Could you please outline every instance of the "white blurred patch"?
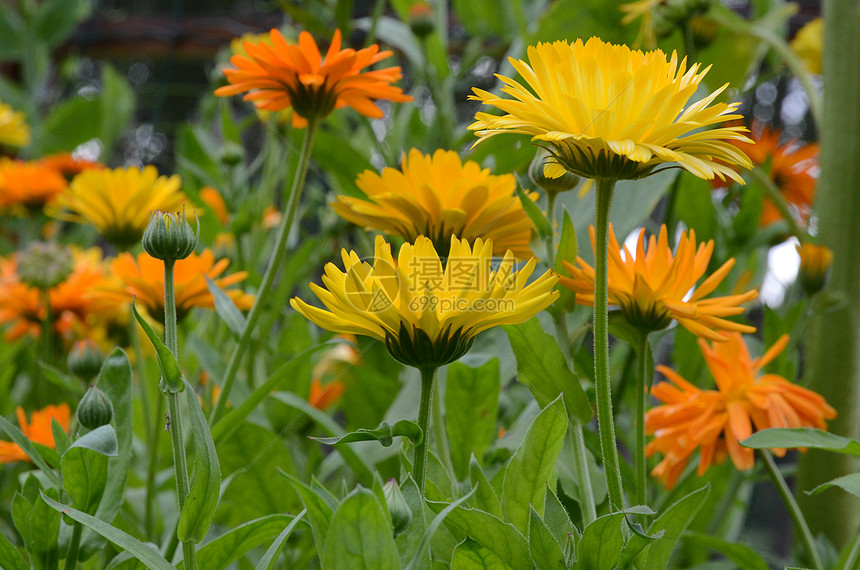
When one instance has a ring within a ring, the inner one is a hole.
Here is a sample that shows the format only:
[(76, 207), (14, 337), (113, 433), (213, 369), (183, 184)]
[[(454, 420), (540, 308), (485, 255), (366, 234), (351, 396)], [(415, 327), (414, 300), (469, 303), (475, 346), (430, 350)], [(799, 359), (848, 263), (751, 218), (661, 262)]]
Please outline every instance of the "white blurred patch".
[(770, 307), (777, 307), (783, 303), (788, 288), (793, 284), (797, 277), (800, 261), (799, 255), (796, 249), (798, 241), (795, 237), (771, 248), (768, 253), (768, 268), (760, 290), (760, 299)]

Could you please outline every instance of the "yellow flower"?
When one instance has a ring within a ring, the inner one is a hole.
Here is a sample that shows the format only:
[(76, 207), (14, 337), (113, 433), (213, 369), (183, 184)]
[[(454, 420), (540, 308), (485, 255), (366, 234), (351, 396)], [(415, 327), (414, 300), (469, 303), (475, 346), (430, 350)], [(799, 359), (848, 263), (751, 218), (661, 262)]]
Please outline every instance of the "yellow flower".
[(734, 113), (740, 103), (712, 103), (727, 85), (685, 108), (708, 70), (699, 71), (698, 63), (686, 70), (686, 60), (679, 62), (675, 52), (668, 61), (661, 50), (643, 52), (591, 38), (587, 41), (543, 43), (528, 48), (529, 62), (510, 59), (531, 90), (511, 78), (498, 76), (505, 84), (502, 91), (514, 98), (506, 99), (476, 88), (470, 98), (501, 109), (506, 114), (499, 116), (477, 112), (475, 122), (468, 127), (479, 137), (476, 144), (500, 133), (530, 134), (533, 141), (549, 150), (552, 157), (545, 167), (547, 177), (559, 177), (567, 170), (594, 179), (635, 179), (649, 175), (659, 166), (672, 162), (703, 179), (728, 178), (744, 183), (732, 166), (752, 167), (749, 159), (728, 141), (749, 141), (742, 126), (728, 126), (707, 130), (702, 129), (741, 116)]
[(800, 264), (798, 276), (800, 283), (804, 290), (808, 295), (812, 295), (823, 289), (826, 284), (828, 273), (833, 260), (834, 253), (827, 247), (806, 242), (796, 247), (800, 257)]
[(502, 256), (510, 249), (519, 260), (531, 257), (529, 246), (532, 224), (515, 194), (516, 178), (510, 174), (495, 176), (472, 160), (463, 163), (456, 152), (438, 149), (431, 157), (414, 148), (402, 158), (401, 169), (385, 168), (380, 175), (367, 169), (358, 176), (357, 185), (366, 195), (367, 199), (339, 196), (332, 206), (340, 216), (351, 222), (370, 229), (400, 236), (412, 243), (419, 235), (430, 237), (437, 251), (448, 251), (452, 234), (471, 243), (478, 238), (493, 239), (495, 255)]
[(30, 127), (26, 122), (25, 114), (15, 110), (10, 106), (0, 101), (0, 145), (22, 147), (28, 145), (31, 139)]
[[(742, 294), (707, 298), (717, 287), (734, 265), (734, 258), (728, 261), (696, 287), (697, 282), (706, 272), (713, 252), (714, 241), (696, 246), (694, 230), (682, 235), (674, 256), (669, 245), (666, 225), (662, 226), (658, 239), (651, 235), (646, 252), (644, 237), (644, 228), (640, 231), (634, 256), (627, 246), (623, 246), (623, 257), (613, 230), (610, 224), (608, 291), (610, 304), (617, 305), (625, 318), (631, 325), (646, 331), (658, 330), (667, 327), (673, 318), (694, 334), (711, 340), (722, 341), (726, 339), (721, 331), (755, 332), (756, 328), (728, 320), (723, 317), (741, 314), (745, 310), (738, 305), (758, 297), (754, 289)], [(573, 277), (560, 277), (561, 283), (576, 293), (576, 303), (593, 306), (595, 270), (578, 256), (576, 266), (562, 262)], [(594, 230), (592, 226), (591, 235), (594, 243)]]
[(345, 271), (339, 270), (332, 262), (326, 265), (323, 278), (324, 288), (311, 283), (311, 288), (328, 310), (317, 308), (295, 297), (291, 301), (292, 307), (320, 327), (334, 332), (364, 335), (384, 341), (393, 357), (405, 364), (425, 369), (438, 367), (458, 359), (467, 352), (477, 334), (494, 326), (521, 323), (550, 305), (560, 294), (552, 289), (558, 278), (549, 270), (531, 283), (526, 283), (536, 264), (533, 258), (519, 271), (515, 271), (513, 254), (508, 252), (498, 268), (491, 268), (493, 246), (490, 240), (477, 239), (472, 248), (466, 240), (452, 238), (445, 270), (430, 239), (420, 236), (414, 243), (401, 246), (397, 260), (392, 257), (389, 244), (377, 235), (373, 266), (361, 260), (355, 252), (341, 251)]
[(819, 17), (812, 20), (801, 28), (790, 43), (790, 47), (800, 58), (811, 73), (817, 74), (821, 74), (822, 70), (823, 37), (824, 27), (824, 23), (823, 18)]
[(180, 189), (181, 182), (178, 175), (160, 177), (154, 165), (141, 169), (134, 167), (110, 169), (86, 170), (75, 177), (66, 193), (60, 196), (49, 213), (57, 218), (93, 225), (109, 241), (119, 247), (125, 249), (139, 242), (149, 221), (151, 211), (179, 211), (186, 198)]

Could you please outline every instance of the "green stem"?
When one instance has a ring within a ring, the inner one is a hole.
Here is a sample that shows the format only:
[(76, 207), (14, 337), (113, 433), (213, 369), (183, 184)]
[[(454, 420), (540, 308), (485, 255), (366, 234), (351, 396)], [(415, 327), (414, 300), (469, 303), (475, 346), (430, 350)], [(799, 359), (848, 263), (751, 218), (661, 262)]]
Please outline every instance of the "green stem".
[(858, 561), (860, 561), (860, 533), (857, 533), (848, 551), (848, 554), (841, 567), (841, 570), (855, 570), (858, 566)]
[(690, 20), (688, 17), (683, 23), (681, 27), (684, 44), (685, 56), (688, 62), (688, 66), (692, 62), (696, 61), (695, 55), (696, 53), (694, 37), (690, 24)]
[(45, 315), (43, 323), (43, 359), (47, 364), (52, 362), (52, 356), (53, 348), (52, 344), (53, 326), (53, 318), (50, 300), (49, 289), (40, 290), (41, 300), (45, 310)]
[(73, 532), (66, 555), (64, 569), (67, 570), (72, 570), (76, 567), (82, 534), (82, 525), (76, 522), (73, 526)]
[[(167, 396), (176, 483), (180, 517), (190, 488), (187, 470), (187, 461), (182, 430), (182, 422), (180, 410), (180, 393), (168, 391)], [(170, 351), (178, 358), (178, 345), (174, 282), (175, 260), (164, 260), (164, 272), (165, 342)], [(188, 570), (197, 570), (196, 547), (194, 540), (182, 541), (184, 566)]]
[(145, 363), (143, 358), (142, 347), (137, 329), (137, 322), (130, 306), (129, 331), (130, 341), (135, 355), (139, 388), (143, 410), (144, 424), (146, 428), (146, 421), (151, 420), (152, 422), (147, 439), (147, 445), (149, 454), (148, 463), (148, 469), (146, 481), (146, 494), (144, 520), (144, 527), (148, 537), (154, 536), (154, 513), (153, 509), (155, 502), (155, 471), (158, 460), (158, 443), (160, 432), (159, 426), (162, 406), (159, 397), (157, 406), (159, 411), (153, 417), (149, 393), (149, 388), (146, 383)]
[(147, 473), (146, 488), (145, 527), (149, 538), (154, 537), (155, 531), (155, 522), (153, 509), (157, 501), (156, 496), (156, 475), (159, 458), (158, 450), (160, 437), (163, 430), (161, 427), (163, 419), (163, 400), (159, 397), (156, 403), (156, 410), (151, 429), (149, 448), (148, 469)]
[(295, 176), (287, 205), (288, 211), (279, 228), (274, 249), (253, 305), (248, 315), (237, 345), (233, 349), (222, 383), (222, 391), (210, 416), (210, 425), (215, 425), (223, 414), (225, 406), (233, 386), (242, 357), (249, 344), (255, 326), (273, 284), (280, 265), (287, 251), (287, 240), (291, 230), (303, 189), (311, 154), (317, 121), (309, 120), (300, 154)]
[(760, 167), (756, 166), (750, 170), (753, 177), (764, 189), (766, 194), (766, 198), (772, 202), (789, 226), (790, 232), (802, 242), (809, 240), (809, 234), (803, 229), (798, 224), (782, 193), (774, 181)]
[(769, 475), (790, 514), (796, 529), (800, 534), (810, 560), (815, 570), (823, 570), (824, 566), (815, 545), (814, 538), (805, 518), (802, 513), (793, 495), (781, 473), (776, 465), (770, 452), (765, 449), (756, 449), (757, 453), (762, 460)]
[(424, 496), (429, 436), (430, 413), (435, 377), (436, 367), (420, 369), (421, 379), (421, 394), (419, 408), (418, 424), (422, 431), (423, 436), (421, 441), (415, 448), (413, 462), (413, 471), (421, 496)]
[(445, 421), (442, 408), (442, 396), (437, 394), (437, 397), (432, 399), (432, 421), (434, 436), (436, 440), (437, 451), (441, 460), (452, 475), (455, 473), (451, 457), (449, 444), (445, 430)]
[(640, 342), (637, 348), (640, 362), (639, 372), (635, 386), (635, 452), (634, 459), (636, 478), (636, 505), (648, 505), (647, 480), (647, 465), (645, 453), (645, 418), (647, 389), (650, 384), (650, 379), (649, 355), (650, 349), (647, 332), (641, 332), (640, 337)]
[(623, 493), (612, 406), (611, 384), (609, 370), (608, 311), (608, 226), (609, 212), (615, 183), (615, 179), (597, 179), (596, 183), (595, 250), (594, 342), (595, 386), (599, 432), (611, 513), (623, 509)]

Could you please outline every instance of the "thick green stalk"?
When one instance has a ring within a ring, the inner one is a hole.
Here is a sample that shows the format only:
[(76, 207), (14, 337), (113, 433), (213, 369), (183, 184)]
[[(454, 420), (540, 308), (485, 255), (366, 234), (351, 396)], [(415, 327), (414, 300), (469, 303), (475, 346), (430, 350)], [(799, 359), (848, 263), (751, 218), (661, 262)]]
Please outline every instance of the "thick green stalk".
[[(825, 313), (814, 317), (807, 332), (810, 387), (819, 393), (837, 410), (838, 416), (828, 426), (833, 433), (852, 438), (860, 438), (860, 285), (860, 264), (856, 261), (860, 247), (860, 159), (860, 72), (860, 44), (857, 40), (857, 31), (860, 27), (860, 11), (856, 0), (829, 0), (824, 3), (825, 35), (823, 66), (824, 90), (823, 120), (820, 133), (820, 174), (815, 205), (818, 216), (819, 242), (834, 252), (830, 283), (824, 294), (841, 301)], [(860, 502), (856, 497), (830, 492), (810, 497), (804, 493), (821, 483), (857, 471), (857, 461), (852, 456), (812, 450), (800, 458), (797, 480), (798, 499), (814, 533), (824, 532), (839, 548), (856, 538), (860, 521)]]
[(608, 309), (608, 221), (612, 197), (616, 181), (612, 179), (597, 179), (596, 184), (595, 259), (594, 339), (595, 387), (600, 441), (611, 512), (622, 510), (624, 505), (619, 457), (616, 442), (609, 370)]
[[(187, 461), (182, 430), (182, 422), (180, 410), (180, 394), (169, 390), (167, 394), (169, 419), (169, 430), (171, 434), (174, 462), (174, 469), (180, 515), (184, 507), (186, 498), (190, 489), (187, 468)], [(174, 282), (175, 260), (164, 260), (164, 272), (165, 342), (170, 351), (178, 358), (178, 345)], [(182, 541), (185, 570), (197, 570), (196, 547), (194, 540)]]
[(77, 562), (82, 534), (82, 523), (75, 522), (73, 526), (73, 533), (69, 543), (64, 566), (64, 570), (74, 570), (77, 564)]
[(433, 392), (436, 371), (435, 367), (420, 369), (421, 379), (421, 394), (419, 408), (418, 424), (422, 431), (423, 436), (421, 442), (415, 446), (413, 461), (413, 473), (420, 492), (422, 496), (424, 495), (428, 449), (431, 404)]
[(210, 416), (210, 425), (215, 425), (223, 414), (225, 406), (233, 386), (241, 360), (249, 344), (252, 334), (273, 284), (279, 267), (287, 251), (287, 240), (291, 230), (303, 189), (311, 154), (317, 122), (309, 119), (293, 183), (287, 205), (287, 213), (279, 227), (274, 249), (253, 305), (247, 316), (246, 321), (238, 342), (232, 352), (223, 380), (221, 393)]
[(765, 449), (759, 449), (755, 451), (762, 460), (769, 475), (785, 505), (794, 523), (795, 528), (800, 535), (810, 561), (815, 570), (823, 570), (824, 566), (816, 547), (814, 538), (805, 518), (791, 491), (774, 461), (769, 451)]
[(637, 348), (640, 366), (635, 385), (635, 415), (634, 419), (635, 435), (634, 461), (636, 480), (636, 505), (648, 505), (647, 480), (647, 463), (645, 453), (645, 443), (646, 439), (645, 426), (645, 420), (647, 388), (650, 384), (650, 378), (649, 355), (650, 349), (647, 332), (640, 332), (640, 342)]

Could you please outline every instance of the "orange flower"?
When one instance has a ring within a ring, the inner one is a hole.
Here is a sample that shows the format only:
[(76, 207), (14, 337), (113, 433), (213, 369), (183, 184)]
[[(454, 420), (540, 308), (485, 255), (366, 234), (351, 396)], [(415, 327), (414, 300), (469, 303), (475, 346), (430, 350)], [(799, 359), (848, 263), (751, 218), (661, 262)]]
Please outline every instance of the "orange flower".
[(199, 190), (200, 199), (211, 209), (223, 227), (226, 224), (229, 218), (229, 213), (225, 202), (222, 195), (214, 187), (206, 186)]
[[(41, 410), (32, 411), (30, 422), (28, 422), (23, 408), (17, 406), (16, 411), (20, 428), (23, 433), (31, 442), (40, 444), (53, 449), (55, 445), (53, 434), (51, 427), (52, 417), (56, 419), (66, 432), (68, 432), (71, 414), (68, 404), (62, 403), (58, 405), (49, 405)], [(18, 461), (29, 461), (27, 454), (15, 443), (6, 441), (0, 441), (0, 464)]]
[(62, 152), (44, 157), (39, 160), (40, 164), (46, 167), (51, 168), (57, 171), (69, 182), (76, 175), (86, 170), (95, 169), (102, 169), (106, 168), (102, 164), (78, 157), (73, 156), (67, 152)]
[[(781, 132), (756, 122), (752, 126), (751, 136), (754, 142), (730, 141), (748, 156), (754, 164), (768, 170), (770, 176), (793, 211), (795, 219), (804, 228), (808, 222), (814, 200), (819, 168), (818, 159), (819, 145), (815, 143), (801, 143), (795, 139), (780, 145)], [(780, 212), (770, 200), (765, 197), (759, 226), (763, 227), (782, 219)]]
[(325, 410), (338, 401), (345, 391), (346, 386), (341, 378), (346, 371), (348, 367), (359, 363), (360, 358), (353, 344), (356, 340), (354, 334), (337, 335), (345, 341), (324, 352), (320, 360), (314, 367), (312, 371), (312, 378), (308, 400), (309, 404), (321, 410)]
[[(219, 278), (229, 265), (229, 259), (221, 259), (215, 262), (214, 254), (209, 248), (198, 254), (193, 252), (189, 257), (175, 262), (175, 294), (177, 317), (181, 320), (194, 307), (214, 308), (214, 301), (203, 276), (207, 276), (217, 284), (233, 301), (240, 310), (249, 309), (253, 303), (254, 296), (237, 289), (226, 289), (231, 285), (243, 281), (247, 276), (247, 272), (238, 272)], [(144, 307), (152, 317), (162, 320), (164, 312), (164, 267), (163, 262), (144, 253), (138, 254), (136, 258), (127, 252), (121, 254), (113, 261), (111, 271), (122, 282), (118, 287), (103, 291), (106, 296), (120, 302), (128, 302), (134, 298), (138, 307)]]
[(390, 51), (379, 52), (379, 46), (375, 44), (357, 51), (350, 48), (341, 50), (341, 34), (337, 29), (324, 59), (311, 35), (303, 31), (299, 36), (298, 45), (290, 45), (276, 28), (270, 31), (271, 42), (247, 43), (242, 44), (247, 55), (233, 55), (230, 60), (235, 67), (223, 70), (230, 84), (216, 89), (215, 95), (228, 97), (243, 92), (246, 100), (251, 101), (261, 110), (275, 111), (293, 108), (292, 122), (295, 127), (304, 127), (309, 119), (322, 119), (335, 109), (349, 106), (367, 117), (382, 118), (383, 112), (374, 104), (373, 99), (386, 99), (396, 102), (405, 102), (413, 99), (391, 84), (401, 78), (400, 67), (391, 67), (363, 72), (362, 70), (392, 55)]
[[(109, 286), (112, 280), (102, 260), (101, 250), (97, 248), (87, 250), (73, 249), (74, 266), (72, 272), (63, 282), (49, 290), (48, 295), (55, 333), (65, 338), (84, 335), (101, 321), (113, 307), (99, 292), (101, 288)], [(24, 284), (18, 279), (16, 256), (0, 259), (0, 324), (10, 323), (11, 327), (6, 331), (6, 340), (15, 340), (27, 334), (33, 337), (40, 336), (45, 313), (39, 290)]]
[[(635, 257), (625, 244), (623, 257), (611, 224), (609, 235), (608, 285), (609, 303), (618, 306), (627, 321), (632, 325), (646, 331), (659, 330), (668, 326), (673, 318), (697, 336), (718, 341), (726, 340), (722, 331), (755, 332), (755, 328), (728, 320), (723, 317), (741, 314), (745, 310), (739, 305), (758, 297), (754, 289), (742, 294), (707, 298), (726, 276), (734, 265), (734, 259), (730, 259), (700, 284), (695, 285), (707, 270), (714, 248), (713, 240), (697, 246), (693, 229), (682, 235), (674, 256), (669, 245), (666, 225), (662, 226), (658, 239), (650, 236), (646, 253), (643, 228), (639, 233)], [(576, 292), (576, 303), (593, 306), (595, 270), (578, 256), (575, 266), (564, 260), (564, 265), (573, 277), (560, 277), (561, 284)], [(594, 245), (594, 228), (591, 226), (591, 240)]]
[[(825, 420), (835, 419), (836, 413), (820, 395), (794, 384), (775, 374), (758, 375), (762, 368), (776, 357), (787, 345), (789, 337), (785, 334), (760, 358), (751, 359), (742, 335), (730, 332), (727, 342), (710, 344), (700, 339), (699, 344), (709, 369), (717, 384), (717, 390), (702, 390), (687, 381), (670, 368), (661, 365), (656, 368), (671, 381), (655, 384), (650, 393), (664, 404), (650, 410), (645, 417), (646, 432), (656, 436), (646, 447), (648, 457), (659, 451), (665, 457), (652, 471), (652, 475), (659, 478), (670, 489), (674, 486), (696, 448), (702, 448), (698, 474), (702, 475), (712, 463), (719, 464), (729, 455), (737, 469), (748, 470), (754, 466), (754, 451), (738, 444), (756, 431), (771, 428), (813, 427), (826, 430)], [(783, 456), (785, 449), (772, 449), (774, 455)]]
[(0, 162), (0, 207), (20, 211), (22, 208), (32, 212), (41, 210), (44, 206), (66, 190), (68, 183), (57, 170), (37, 162), (31, 162), (2, 158)]

